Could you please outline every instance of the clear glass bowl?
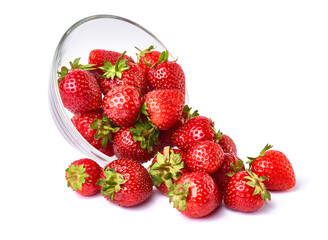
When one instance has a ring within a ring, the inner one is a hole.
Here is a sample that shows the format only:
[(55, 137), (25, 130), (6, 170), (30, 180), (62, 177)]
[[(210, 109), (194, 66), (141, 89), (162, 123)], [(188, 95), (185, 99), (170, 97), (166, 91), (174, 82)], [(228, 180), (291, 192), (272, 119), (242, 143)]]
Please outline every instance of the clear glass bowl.
[[(65, 109), (61, 100), (58, 87), (58, 77), (57, 72), (63, 66), (69, 66), (69, 62), (81, 56), (80, 64), (87, 64), (90, 51), (94, 49), (105, 49), (120, 52), (127, 51), (126, 54), (132, 57), (136, 61), (136, 54), (138, 51), (134, 48), (145, 49), (152, 45), (156, 46), (156, 50), (161, 52), (167, 49), (151, 32), (134, 22), (121, 17), (110, 15), (95, 15), (83, 19), (74, 24), (65, 32), (58, 45), (54, 55), (50, 76), (49, 87), (49, 97), (50, 109), (54, 120), (60, 132), (68, 142), (86, 156), (95, 160), (101, 164), (105, 164), (115, 159), (104, 154), (96, 149), (85, 140), (76, 129), (70, 120), (73, 115)], [(169, 59), (173, 59), (171, 53)]]

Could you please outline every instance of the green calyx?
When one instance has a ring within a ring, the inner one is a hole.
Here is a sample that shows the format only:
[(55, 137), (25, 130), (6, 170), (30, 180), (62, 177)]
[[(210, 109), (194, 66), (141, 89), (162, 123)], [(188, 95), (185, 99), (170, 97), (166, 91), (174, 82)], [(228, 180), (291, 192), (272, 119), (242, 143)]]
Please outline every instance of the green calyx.
[(115, 169), (107, 167), (105, 167), (103, 171), (105, 176), (105, 178), (99, 178), (97, 182), (98, 186), (102, 186), (101, 193), (104, 196), (108, 196), (112, 201), (114, 197), (114, 194), (120, 191), (121, 189), (121, 184), (125, 183), (126, 181), (123, 176), (123, 175), (116, 172)]
[[(217, 142), (219, 142), (221, 140), (222, 136), (223, 133), (219, 130), (217, 131), (215, 137), (216, 135)], [(213, 130), (216, 131), (214, 127), (214, 121), (213, 124)]]
[(172, 180), (178, 180), (181, 174), (180, 175), (180, 170), (184, 167), (184, 163), (182, 160), (180, 153), (176, 153), (167, 146), (168, 147), (164, 147), (163, 153), (162, 155), (159, 151), (157, 154), (157, 162), (153, 162), (149, 167), (150, 169), (149, 173), (152, 178), (153, 184), (153, 185), (158, 186), (160, 186), (163, 181), (166, 185), (169, 190), (173, 183)]
[(59, 79), (58, 78), (58, 83), (71, 71), (77, 69), (90, 70), (94, 70), (96, 65), (97, 64), (91, 64), (83, 65), (79, 63), (80, 59), (81, 58), (76, 58), (73, 62), (69, 62), (71, 69), (70, 69), (65, 66), (62, 67), (60, 71), (57, 71)]
[(184, 211), (187, 206), (187, 200), (186, 200), (189, 193), (189, 191), (190, 183), (188, 182), (184, 184), (173, 184), (168, 193), (165, 194), (170, 197), (169, 202), (174, 202), (173, 208), (177, 208), (177, 206), (179, 211)]
[(261, 198), (265, 200), (267, 200), (265, 199), (271, 200), (271, 194), (268, 192), (263, 183), (263, 181), (267, 180), (268, 178), (264, 176), (259, 177), (254, 173), (249, 170), (246, 170), (249, 175), (243, 178), (249, 180), (246, 184), (251, 187), (254, 188), (253, 196), (259, 194), (260, 194)]
[(83, 165), (73, 164), (72, 164), (65, 170), (66, 172), (67, 187), (71, 187), (75, 192), (78, 188), (81, 192), (82, 188), (82, 184), (85, 183), (85, 179), (90, 176), (84, 172), (86, 170)]
[(104, 114), (102, 119), (98, 119), (96, 118), (90, 125), (91, 128), (97, 131), (94, 136), (95, 139), (97, 140), (101, 138), (101, 143), (103, 147), (106, 147), (109, 141), (112, 141), (112, 134), (118, 132), (120, 128), (115, 124), (108, 119)]
[(156, 48), (156, 46), (155, 48), (152, 44), (150, 47), (142, 51), (142, 49), (141, 51), (138, 47), (134, 47), (140, 52), (136, 54), (137, 56), (137, 64), (139, 64), (140, 60), (140, 58), (145, 56), (145, 54), (147, 54), (151, 52), (152, 50)]
[(155, 126), (151, 124), (148, 118), (143, 121), (139, 116), (137, 120), (134, 124), (135, 128), (131, 128), (129, 129), (133, 136), (134, 141), (136, 142), (140, 142), (140, 144), (141, 148), (146, 149), (147, 149), (149, 153), (153, 151), (153, 146), (159, 144), (159, 140), (158, 139), (159, 135), (159, 131)]
[(215, 124), (215, 122), (211, 120), (212, 124), (212, 129), (215, 133), (215, 135), (216, 141), (214, 142), (219, 143), (220, 139), (221, 141), (222, 135), (223, 134), (220, 130), (216, 131)]
[(183, 109), (182, 115), (183, 114), (185, 116), (187, 121), (193, 118), (194, 117), (199, 116), (198, 110), (195, 110), (195, 111), (191, 113), (191, 109), (193, 109), (187, 105), (185, 105)]
[(254, 158), (255, 157), (246, 157), (250, 160), (245, 163), (249, 164), (249, 168), (250, 170), (253, 163), (257, 158), (265, 156), (265, 152), (273, 147), (272, 145), (268, 144), (266, 144), (266, 145), (262, 150), (258, 156)]
[(150, 65), (145, 59), (144, 61), (146, 65), (152, 68), (161, 63), (168, 62), (169, 54), (167, 50), (162, 52), (161, 53), (157, 62), (152, 65)]
[(103, 70), (105, 72), (103, 75), (104, 78), (109, 79), (109, 78), (113, 79), (117, 76), (120, 80), (122, 77), (122, 72), (130, 68), (129, 64), (128, 66), (128, 60), (130, 60), (122, 57), (125, 55), (126, 51), (124, 51), (119, 57), (114, 66), (113, 64), (106, 60), (104, 61), (104, 65), (103, 67), (99, 67), (99, 69)]
[(235, 161), (234, 165), (232, 162), (230, 165), (231, 169), (232, 167), (232, 172), (229, 172), (225, 174), (229, 177), (231, 177), (236, 173), (244, 169), (244, 162), (241, 160), (235, 157)]

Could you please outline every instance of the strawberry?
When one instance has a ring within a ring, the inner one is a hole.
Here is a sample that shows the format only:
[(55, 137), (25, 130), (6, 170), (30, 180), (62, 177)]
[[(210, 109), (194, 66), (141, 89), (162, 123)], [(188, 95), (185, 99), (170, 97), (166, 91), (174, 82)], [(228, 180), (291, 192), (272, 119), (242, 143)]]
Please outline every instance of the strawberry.
[(191, 108), (187, 105), (185, 105), (183, 109), (183, 111), (177, 122), (169, 129), (160, 131), (159, 139), (160, 143), (159, 149), (161, 150), (162, 149), (166, 146), (169, 146), (174, 147), (175, 145), (173, 142), (172, 136), (176, 129), (183, 125), (186, 122), (192, 118), (196, 116), (199, 116), (198, 111), (199, 110), (195, 110), (192, 114), (191, 112)]
[(175, 131), (172, 136), (173, 143), (180, 149), (184, 151), (186, 151), (193, 145), (199, 141), (206, 141), (204, 140), (216, 141), (216, 133), (214, 128), (213, 123), (209, 118), (202, 116), (197, 116), (189, 120)]
[(185, 76), (184, 72), (179, 64), (173, 61), (168, 61), (168, 57), (169, 55), (167, 50), (161, 53), (157, 62), (153, 64), (147, 74), (148, 82), (148, 86), (149, 84), (151, 90), (160, 89), (174, 89), (179, 91), (185, 95)]
[(264, 175), (269, 178), (263, 182), (268, 190), (286, 190), (290, 189), (294, 187), (296, 183), (295, 174), (292, 166), (289, 160), (282, 152), (275, 150), (269, 150), (273, 146), (267, 144), (261, 152), (259, 156), (255, 158), (248, 157), (250, 161), (247, 162), (250, 166), (253, 172), (259, 175)]
[(222, 165), (224, 158), (224, 156), (222, 148), (216, 143), (212, 141), (206, 140), (207, 141), (202, 141), (198, 142), (192, 146), (188, 149), (187, 154), (186, 160), (185, 162), (187, 167), (193, 171), (202, 171), (206, 172), (210, 174), (213, 173), (218, 170), (221, 165)]
[(158, 62), (159, 57), (161, 53), (162, 52), (157, 51), (153, 51), (154, 47), (155, 46), (150, 46), (150, 47), (144, 50), (143, 51), (136, 47), (136, 48), (139, 52), (137, 55), (137, 63), (146, 73), (150, 70), (150, 66), (148, 65), (152, 65)]
[(223, 162), (219, 169), (211, 175), (213, 179), (216, 183), (217, 184), (222, 195), (224, 195), (226, 187), (231, 177), (236, 173), (242, 170), (245, 170), (244, 164), (242, 160), (235, 155), (231, 153), (224, 153), (223, 155), (224, 157)]
[(259, 177), (254, 173), (248, 170), (238, 172), (232, 176), (227, 185), (224, 197), (224, 202), (227, 207), (234, 210), (245, 212), (252, 212), (262, 207), (265, 203), (266, 199), (271, 200), (270, 194), (265, 187), (263, 183), (267, 178), (263, 176)]
[(125, 127), (121, 128), (115, 135), (113, 140), (114, 144), (114, 151), (115, 155), (119, 158), (129, 158), (139, 162), (144, 163), (151, 159), (155, 155), (157, 151), (158, 140), (158, 136), (159, 132), (153, 128), (146, 120), (145, 123), (141, 121), (137, 121), (136, 123), (129, 128)]
[(113, 122), (118, 125), (123, 127), (127, 127), (132, 125), (136, 121), (138, 116), (141, 109), (141, 98), (139, 93), (137, 89), (131, 86), (116, 86), (108, 92), (103, 99), (103, 107), (105, 115)]
[(85, 140), (89, 142), (92, 146), (109, 156), (113, 156), (112, 143), (111, 144), (112, 139), (112, 135), (120, 129), (112, 123), (107, 117), (103, 117), (103, 113), (102, 109), (98, 109), (90, 111), (76, 114), (71, 118), (72, 123)]
[(168, 190), (178, 179), (182, 175), (190, 171), (186, 166), (185, 168), (184, 162), (186, 157), (186, 153), (180, 150), (176, 149), (172, 149), (168, 146), (163, 149), (163, 152), (158, 152), (156, 156), (153, 160), (149, 167), (149, 173), (152, 178), (153, 185), (160, 191), (165, 194)]
[(204, 172), (191, 172), (183, 175), (178, 179), (176, 184), (171, 187), (169, 192), (166, 195), (170, 197), (170, 202), (174, 202), (174, 207), (183, 214), (188, 217), (193, 218), (198, 218), (206, 216), (212, 212), (220, 205), (222, 201), (222, 197), (216, 185), (210, 175)]
[[(90, 71), (94, 76), (97, 80), (100, 87), (104, 95), (107, 93), (108, 89), (107, 85), (108, 81), (103, 79), (103, 77), (104, 71), (98, 68), (104, 66), (104, 61), (108, 61), (114, 65), (119, 57), (120, 57), (121, 53), (118, 52), (101, 49), (93, 49), (89, 54), (88, 63), (94, 65), (95, 69)], [(134, 63), (134, 60), (130, 57), (126, 55), (125, 55), (121, 58), (126, 59), (130, 63)]]
[(68, 109), (71, 113), (83, 112), (97, 109), (101, 106), (102, 100), (102, 96), (101, 91), (96, 79), (94, 77), (88, 70), (93, 68), (91, 65), (79, 65), (79, 58), (73, 62), (69, 62), (72, 68), (70, 71), (67, 67), (62, 67), (60, 72), (58, 72), (59, 77), (59, 91), (64, 107)]
[(227, 135), (222, 133), (223, 132), (218, 131), (216, 135), (217, 140), (216, 140), (221, 147), (224, 152), (227, 153), (231, 153), (237, 155), (237, 148), (235, 143), (232, 138)]
[(100, 176), (102, 169), (96, 162), (87, 158), (77, 160), (71, 163), (69, 167), (66, 170), (65, 176), (67, 181), (67, 186), (72, 188), (75, 191), (81, 195), (86, 196), (94, 195), (99, 192), (100, 188), (97, 184), (97, 182)]
[[(104, 62), (107, 61), (108, 61), (114, 65), (120, 56), (122, 54), (118, 52), (101, 49), (93, 49), (89, 54), (88, 63), (91, 64), (92, 64), (97, 68), (104, 66)], [(134, 63), (133, 59), (130, 57), (126, 55), (122, 56), (123, 59), (127, 59), (128, 62)]]
[(152, 184), (151, 179), (146, 168), (139, 163), (133, 160), (129, 159), (118, 159), (111, 162), (105, 166), (98, 181), (98, 185), (101, 186), (101, 192), (104, 197), (111, 202), (124, 207), (129, 207), (137, 205), (143, 202), (151, 196), (152, 190)]
[(178, 120), (182, 113), (184, 105), (184, 95), (180, 92), (176, 90), (162, 89), (160, 90), (154, 90), (147, 93), (143, 98), (142, 105), (143, 103), (143, 113), (146, 113), (151, 123), (151, 124), (155, 125), (157, 129), (162, 130), (166, 130), (172, 127)]
[(123, 52), (117, 60), (115, 64), (114, 64), (109, 61), (105, 60), (104, 62), (104, 66), (98, 68), (104, 71), (103, 77), (100, 84), (102, 87), (103, 93), (105, 94), (114, 87), (117, 86), (127, 85), (135, 87), (139, 91), (141, 95), (145, 94), (147, 90), (147, 81), (145, 72), (140, 68), (137, 64), (129, 62), (128, 59), (124, 58), (125, 52)]

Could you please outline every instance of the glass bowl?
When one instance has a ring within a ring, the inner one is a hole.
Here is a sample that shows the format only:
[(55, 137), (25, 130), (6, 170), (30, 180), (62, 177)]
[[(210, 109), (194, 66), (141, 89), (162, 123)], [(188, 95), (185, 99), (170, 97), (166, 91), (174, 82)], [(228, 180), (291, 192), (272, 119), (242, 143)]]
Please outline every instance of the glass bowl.
[[(134, 48), (145, 49), (151, 45), (156, 46), (156, 50), (161, 52), (167, 50), (160, 40), (145, 28), (130, 20), (121, 17), (110, 15), (95, 15), (83, 19), (77, 22), (66, 31), (59, 42), (54, 55), (51, 69), (49, 85), (49, 100), (51, 113), (56, 125), (61, 133), (68, 142), (86, 156), (95, 160), (102, 165), (107, 163), (115, 159), (115, 157), (110, 157), (104, 154), (95, 148), (86, 141), (75, 128), (71, 121), (73, 114), (64, 108), (59, 92), (58, 83), (58, 76), (57, 72), (63, 66), (68, 66), (69, 62), (81, 56), (80, 64), (87, 64), (90, 51), (94, 49), (103, 49), (121, 52), (127, 51), (126, 54), (132, 57), (136, 62), (136, 54), (138, 51)], [(169, 59), (174, 60), (173, 56), (169, 52)]]

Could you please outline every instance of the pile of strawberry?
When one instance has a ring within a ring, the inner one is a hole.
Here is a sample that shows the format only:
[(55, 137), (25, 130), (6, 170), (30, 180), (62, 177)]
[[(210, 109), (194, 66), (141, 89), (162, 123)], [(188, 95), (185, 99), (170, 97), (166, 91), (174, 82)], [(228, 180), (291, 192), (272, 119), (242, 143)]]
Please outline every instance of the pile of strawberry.
[[(212, 212), (224, 202), (225, 207), (244, 212), (251, 212), (261, 208), (267, 199), (272, 200), (268, 190), (278, 191), (287, 190), (295, 187), (295, 175), (291, 163), (283, 153), (271, 149), (272, 145), (266, 145), (257, 158), (249, 158), (247, 169), (237, 154), (236, 144), (229, 136), (215, 130), (214, 123), (210, 118), (199, 115), (198, 111), (191, 112), (191, 108), (185, 105), (185, 75), (180, 65), (175, 61), (168, 61), (168, 51), (158, 52), (151, 46), (137, 54), (137, 62), (124, 53), (99, 49), (92, 50), (89, 55), (88, 64), (82, 65), (79, 58), (70, 63), (70, 69), (63, 66), (59, 72), (59, 91), (64, 107), (74, 114), (71, 121), (82, 136), (94, 147), (105, 154), (116, 159), (102, 168), (95, 161), (85, 158), (72, 162), (66, 170), (67, 185), (80, 194), (86, 196), (93, 195), (99, 192), (108, 200), (121, 206), (127, 207), (140, 204), (150, 197), (154, 186), (174, 203), (174, 207), (188, 217), (197, 218), (205, 216)], [(142, 165), (150, 161), (148, 170)]]

